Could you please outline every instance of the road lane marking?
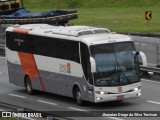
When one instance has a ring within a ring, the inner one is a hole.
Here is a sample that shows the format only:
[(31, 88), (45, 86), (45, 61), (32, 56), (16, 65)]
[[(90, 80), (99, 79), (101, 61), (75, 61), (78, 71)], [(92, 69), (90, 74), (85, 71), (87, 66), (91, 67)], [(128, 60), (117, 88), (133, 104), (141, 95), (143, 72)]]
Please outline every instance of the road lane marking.
[(41, 100), (36, 100), (39, 102), (51, 105), (58, 105), (55, 103), (49, 102)]
[(122, 119), (114, 117), (107, 117), (114, 120), (125, 120), (123, 119)]
[(14, 94), (7, 94), (14, 97), (17, 97), (25, 99), (27, 97), (23, 96), (22, 96)]
[(148, 100), (147, 102), (156, 104), (160, 105), (160, 102), (152, 101)]
[(1, 109), (0, 109), (0, 111), (6, 111)]
[(144, 81), (156, 83), (159, 83), (160, 85), (160, 82), (151, 80), (143, 79), (141, 80)]
[(144, 39), (146, 38), (149, 39), (149, 37), (142, 37), (141, 35), (141, 38), (145, 38)]
[(0, 59), (7, 59), (4, 57), (0, 57)]
[(25, 119), (32, 120), (37, 120), (35, 119), (26, 117), (22, 117)]
[(80, 109), (72, 107), (67, 107), (70, 109), (78, 111), (88, 111), (86, 110)]
[(26, 117), (22, 117), (22, 118), (30, 120), (37, 120), (35, 119)]
[(146, 46), (147, 44), (140, 43), (142, 44), (140, 45)]

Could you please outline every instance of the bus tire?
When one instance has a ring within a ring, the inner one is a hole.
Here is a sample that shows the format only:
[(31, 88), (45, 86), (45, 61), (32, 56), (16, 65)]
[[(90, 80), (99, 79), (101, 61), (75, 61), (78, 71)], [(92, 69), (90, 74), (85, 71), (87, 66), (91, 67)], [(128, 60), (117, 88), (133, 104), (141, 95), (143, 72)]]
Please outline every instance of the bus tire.
[(84, 105), (84, 101), (82, 99), (82, 95), (80, 89), (78, 87), (74, 90), (76, 90), (75, 93), (75, 99), (78, 105), (83, 106)]
[(30, 78), (27, 76), (25, 79), (25, 84), (26, 90), (28, 94), (33, 95), (32, 83), (31, 82)]

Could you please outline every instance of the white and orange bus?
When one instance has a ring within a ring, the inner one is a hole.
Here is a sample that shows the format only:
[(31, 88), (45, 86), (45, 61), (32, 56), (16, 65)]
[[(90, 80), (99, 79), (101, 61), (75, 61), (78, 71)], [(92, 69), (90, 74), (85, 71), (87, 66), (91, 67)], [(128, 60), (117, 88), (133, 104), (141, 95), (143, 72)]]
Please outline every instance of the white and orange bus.
[(94, 102), (96, 103), (101, 102), (121, 100), (125, 99), (136, 98), (141, 95), (140, 69), (138, 59), (138, 55), (140, 54), (142, 60), (143, 66), (147, 63), (145, 55), (141, 52), (136, 52), (133, 41), (129, 36), (112, 33), (107, 29), (85, 26), (54, 26), (46, 24), (29, 24), (27, 25), (17, 25), (7, 28), (6, 33), (6, 55), (8, 67), (9, 78), (9, 82), (19, 86), (24, 86), (29, 94), (32, 94), (34, 89), (35, 90), (43, 91), (61, 95), (75, 98), (78, 104), (81, 105), (86, 101)]

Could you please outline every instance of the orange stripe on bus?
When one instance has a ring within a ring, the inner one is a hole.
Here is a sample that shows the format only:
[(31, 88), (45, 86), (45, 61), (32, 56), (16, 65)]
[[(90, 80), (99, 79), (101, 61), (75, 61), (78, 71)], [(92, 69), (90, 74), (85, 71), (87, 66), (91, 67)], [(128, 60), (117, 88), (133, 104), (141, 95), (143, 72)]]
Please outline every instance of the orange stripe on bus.
[(33, 81), (36, 74), (37, 74), (40, 81), (40, 83), (42, 87), (43, 91), (45, 91), (45, 88), (41, 77), (36, 64), (35, 59), (33, 55), (33, 54), (26, 53), (20, 52), (18, 52), (19, 57), (21, 62), (22, 67), (25, 75), (29, 75), (29, 76), (31, 80), (32, 81)]
[(28, 34), (29, 29), (28, 31), (28, 29), (18, 28), (14, 28), (13, 31), (14, 32), (25, 34)]

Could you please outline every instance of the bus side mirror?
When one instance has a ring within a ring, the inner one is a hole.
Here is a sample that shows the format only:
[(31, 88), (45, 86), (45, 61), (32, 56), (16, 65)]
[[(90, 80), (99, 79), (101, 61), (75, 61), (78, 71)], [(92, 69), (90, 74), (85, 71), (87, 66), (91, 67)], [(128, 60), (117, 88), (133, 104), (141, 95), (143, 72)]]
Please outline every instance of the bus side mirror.
[(90, 57), (91, 70), (92, 73), (96, 72), (96, 63), (93, 57)]
[(135, 55), (138, 56), (139, 55), (139, 51), (136, 51)]
[(147, 60), (146, 56), (143, 52), (139, 51), (138, 53), (141, 58), (142, 62), (143, 67), (144, 66), (147, 66)]

